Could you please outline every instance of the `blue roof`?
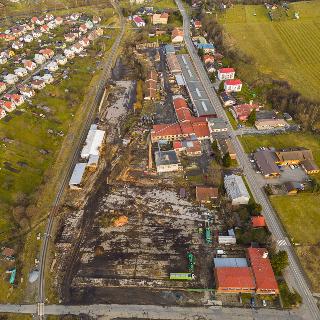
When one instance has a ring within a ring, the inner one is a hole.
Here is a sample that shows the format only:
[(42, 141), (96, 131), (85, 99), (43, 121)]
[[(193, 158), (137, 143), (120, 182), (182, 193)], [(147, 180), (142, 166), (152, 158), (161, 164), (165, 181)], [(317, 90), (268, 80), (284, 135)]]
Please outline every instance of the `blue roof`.
[(175, 53), (175, 49), (173, 45), (168, 44), (168, 45), (165, 46), (165, 48), (166, 54), (173, 53), (174, 54)]
[(214, 49), (214, 45), (210, 43), (196, 43), (196, 47), (199, 49)]

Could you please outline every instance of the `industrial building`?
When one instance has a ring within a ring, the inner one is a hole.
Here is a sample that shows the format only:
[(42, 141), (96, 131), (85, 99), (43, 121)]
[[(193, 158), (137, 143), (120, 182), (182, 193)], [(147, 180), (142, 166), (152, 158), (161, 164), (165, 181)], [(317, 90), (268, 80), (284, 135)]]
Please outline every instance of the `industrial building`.
[(82, 184), (83, 177), (85, 173), (85, 170), (87, 166), (87, 163), (77, 163), (75, 166), (74, 170), (70, 179), (69, 184), (70, 189), (72, 189), (77, 190), (82, 188), (81, 184)]
[(198, 117), (216, 117), (216, 112), (213, 105), (212, 105), (204, 88), (200, 80), (199, 79), (194, 67), (189, 56), (185, 54), (177, 56), (182, 72), (185, 84), (192, 102), (193, 106), (195, 112)]
[(97, 129), (97, 125), (93, 124), (91, 126), (87, 136), (85, 144), (81, 152), (81, 158), (86, 159), (88, 159), (91, 155), (98, 156), (100, 155), (100, 150), (104, 139), (105, 131)]
[(254, 153), (254, 158), (258, 167), (263, 175), (267, 178), (280, 176), (280, 171), (279, 167), (275, 163), (277, 158), (276, 157), (274, 152), (269, 150), (260, 150)]
[(227, 196), (231, 199), (232, 205), (248, 204), (250, 197), (250, 196), (245, 185), (242, 177), (241, 176), (232, 174), (233, 175), (226, 175), (224, 178), (224, 186), (226, 190)]

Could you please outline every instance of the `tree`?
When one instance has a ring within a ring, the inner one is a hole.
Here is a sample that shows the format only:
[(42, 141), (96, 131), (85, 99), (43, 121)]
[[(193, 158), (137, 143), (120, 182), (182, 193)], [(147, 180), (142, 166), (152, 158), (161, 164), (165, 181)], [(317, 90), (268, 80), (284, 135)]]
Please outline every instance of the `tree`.
[(214, 72), (213, 71), (210, 75), (210, 80), (213, 84), (216, 80), (216, 77)]
[(224, 90), (224, 82), (222, 81), (219, 86), (219, 92), (225, 91)]
[(261, 204), (256, 203), (251, 197), (247, 206), (248, 210), (250, 214), (251, 215), (256, 216), (261, 214), (262, 208)]
[(254, 124), (256, 120), (256, 109), (253, 109), (250, 114), (247, 121), (252, 125), (254, 125)]
[(204, 50), (201, 48), (199, 48), (198, 51), (198, 55), (202, 58), (204, 55)]
[(230, 167), (231, 165), (231, 158), (229, 152), (228, 152), (223, 156), (222, 161), (224, 167)]
[(286, 251), (279, 251), (278, 253), (274, 254), (271, 258), (271, 264), (276, 275), (281, 275), (282, 271), (288, 266), (288, 256)]

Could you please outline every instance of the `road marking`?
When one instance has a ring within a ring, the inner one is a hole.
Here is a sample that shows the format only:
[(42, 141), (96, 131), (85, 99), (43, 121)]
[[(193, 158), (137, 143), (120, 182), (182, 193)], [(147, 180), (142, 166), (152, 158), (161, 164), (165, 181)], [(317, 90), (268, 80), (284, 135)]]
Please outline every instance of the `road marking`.
[(44, 314), (44, 303), (38, 303), (37, 308), (38, 314), (41, 318)]
[(277, 244), (279, 247), (284, 246), (289, 246), (291, 245), (288, 239), (286, 238), (282, 239), (277, 240)]

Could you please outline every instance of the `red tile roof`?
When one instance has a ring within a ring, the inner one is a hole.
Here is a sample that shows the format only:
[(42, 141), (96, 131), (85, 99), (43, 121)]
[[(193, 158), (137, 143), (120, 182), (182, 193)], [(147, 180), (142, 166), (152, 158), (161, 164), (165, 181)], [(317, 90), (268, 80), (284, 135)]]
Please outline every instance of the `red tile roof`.
[(193, 123), (193, 127), (195, 135), (199, 138), (201, 138), (210, 137), (210, 133), (207, 122), (195, 122), (197, 123)]
[(231, 73), (236, 71), (232, 68), (220, 68), (219, 71), (219, 73)]
[(218, 196), (218, 188), (214, 187), (206, 186), (196, 186), (196, 197), (197, 201), (209, 201), (212, 199), (216, 199)]
[(268, 257), (263, 255), (268, 251), (264, 248), (255, 248), (250, 247), (247, 250), (248, 257), (250, 261), (255, 280), (256, 284), (256, 291), (273, 292), (278, 293), (279, 291), (277, 282), (275, 278), (274, 273), (270, 261)]
[(232, 79), (225, 81), (225, 84), (228, 85), (238, 85), (242, 84), (241, 80), (239, 79)]
[(215, 269), (217, 289), (221, 288), (236, 289), (242, 289), (240, 288), (255, 289), (255, 283), (252, 271), (250, 267), (222, 267)]
[(259, 110), (260, 106), (255, 104), (240, 104), (242, 105), (237, 105), (233, 107), (233, 109), (236, 115), (239, 120), (246, 121), (248, 117), (252, 111), (253, 109)]
[(178, 140), (174, 141), (173, 142), (173, 148), (174, 150), (179, 149), (183, 148), (182, 147), (182, 142)]
[(264, 216), (253, 216), (251, 219), (252, 226), (253, 228), (264, 227), (266, 226), (266, 224)]

